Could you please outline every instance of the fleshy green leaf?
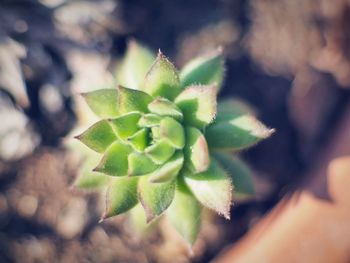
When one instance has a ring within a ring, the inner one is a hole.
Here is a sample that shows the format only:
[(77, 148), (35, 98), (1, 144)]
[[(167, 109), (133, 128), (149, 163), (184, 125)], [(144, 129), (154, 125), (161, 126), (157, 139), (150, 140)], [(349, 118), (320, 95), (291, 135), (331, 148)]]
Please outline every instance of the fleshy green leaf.
[(118, 117), (114, 119), (109, 119), (109, 121), (113, 129), (117, 134), (119, 138), (125, 141), (128, 137), (132, 136), (139, 129), (137, 124), (141, 116), (141, 114), (136, 112), (132, 112), (119, 117)]
[(214, 85), (208, 86), (199, 85), (197, 86), (191, 86), (183, 91), (175, 100), (176, 105), (180, 108), (183, 113), (185, 122), (188, 125), (194, 126), (200, 129), (206, 126), (214, 120), (216, 113), (216, 88)]
[(146, 214), (147, 222), (149, 222), (156, 217), (162, 214), (169, 206), (173, 200), (176, 186), (175, 180), (167, 182), (161, 183), (153, 183), (149, 182), (149, 176), (142, 176), (139, 181), (138, 188), (138, 193), (139, 199), (144, 209)]
[(215, 84), (218, 90), (220, 89), (223, 81), (224, 75), (224, 65), (222, 56), (222, 52), (221, 48), (205, 56), (201, 56), (194, 59), (188, 62), (183, 68), (180, 73), (181, 86), (184, 87), (194, 84), (210, 85)]
[(155, 114), (149, 113), (151, 114), (144, 114), (140, 119), (138, 123), (138, 124), (140, 127), (144, 127), (151, 128), (149, 127), (159, 126), (160, 124), (161, 117)]
[(97, 152), (102, 153), (107, 149), (107, 147), (117, 140), (117, 138), (115, 134), (112, 129), (112, 128), (106, 120), (103, 120), (96, 123), (89, 128), (84, 132), (78, 136), (74, 137), (78, 139), (87, 146), (93, 150)]
[(95, 171), (101, 172), (109, 175), (116, 176), (123, 176), (127, 175), (128, 169), (128, 155), (131, 153), (132, 149), (131, 147), (118, 141), (116, 142), (115, 142), (108, 148), (99, 164), (98, 165), (94, 170)]
[(152, 137), (154, 141), (159, 141), (161, 139), (160, 126), (155, 126), (151, 128), (151, 137)]
[(113, 216), (121, 214), (131, 209), (138, 203), (137, 188), (138, 181), (138, 177), (121, 177), (119, 178), (111, 178), (108, 189), (107, 188), (106, 208), (105, 212), (102, 218), (103, 219)]
[(110, 179), (110, 177), (104, 174), (96, 172), (93, 172), (92, 169), (97, 165), (100, 160), (100, 154), (98, 154), (94, 152), (89, 151), (89, 154), (86, 155), (83, 163), (79, 170), (77, 179), (74, 183), (74, 187), (75, 186), (82, 189), (96, 189), (102, 188), (107, 186)]
[(96, 115), (102, 118), (107, 118), (114, 117), (118, 116), (119, 112), (118, 111), (118, 107), (117, 103), (118, 93), (116, 89), (99, 89), (101, 90), (91, 91), (93, 92), (83, 93), (82, 95), (90, 108)]
[(181, 121), (183, 117), (183, 115), (180, 109), (172, 102), (164, 98), (162, 98), (158, 97), (157, 99), (152, 102), (148, 105), (148, 110), (149, 108), (150, 112), (161, 116), (169, 116)]
[(132, 176), (143, 175), (147, 174), (156, 170), (159, 166), (160, 165), (155, 164), (149, 157), (144, 154), (133, 152), (128, 157), (128, 163), (129, 167), (128, 174)]
[(214, 123), (207, 128), (205, 137), (206, 137), (208, 144), (210, 148), (215, 148), (227, 150), (237, 150), (249, 147), (254, 145), (261, 140), (269, 137), (274, 131), (273, 129), (269, 129), (253, 116), (249, 114), (232, 115), (232, 119), (228, 119), (229, 115), (226, 113), (224, 114), (218, 113), (218, 116)]
[(172, 180), (173, 179), (177, 176), (183, 165), (184, 159), (182, 151), (178, 151), (161, 167), (153, 172), (150, 176), (149, 178), (150, 182), (155, 183), (160, 183)]
[(149, 129), (144, 129), (146, 128), (142, 129), (141, 129), (135, 133), (131, 136), (127, 138), (127, 140), (129, 143), (136, 151), (141, 152), (146, 148), (149, 142)]
[(196, 173), (202, 172), (208, 169), (210, 163), (210, 159), (209, 155), (208, 148), (204, 135), (196, 128), (192, 127), (188, 127), (185, 131), (186, 131), (186, 144), (184, 150), (185, 157), (187, 166), (191, 172)]
[(152, 96), (155, 97), (159, 96), (172, 100), (179, 94), (181, 90), (179, 77), (176, 69), (172, 63), (160, 52), (157, 57), (146, 76), (143, 90)]
[(148, 112), (147, 105), (152, 101), (152, 97), (150, 96), (146, 93), (142, 91), (130, 89), (120, 86), (118, 86), (118, 99), (117, 103), (120, 114), (123, 114), (131, 112)]
[(184, 239), (192, 246), (197, 237), (200, 230), (201, 220), (201, 206), (200, 204), (184, 184), (178, 181), (178, 183), (173, 202), (167, 210), (167, 215), (170, 220), (172, 224)]
[(245, 199), (250, 197), (254, 195), (255, 191), (252, 177), (252, 173), (248, 166), (242, 161), (238, 158), (230, 155), (229, 153), (218, 152), (213, 154), (214, 158), (219, 162), (221, 167), (225, 169), (231, 177), (234, 185), (234, 198)]
[(174, 154), (175, 150), (175, 148), (173, 147), (168, 143), (164, 140), (161, 140), (150, 146), (145, 149), (145, 152), (152, 160), (154, 162), (157, 164), (162, 164), (168, 160)]
[(254, 110), (248, 105), (242, 101), (237, 99), (231, 99), (222, 100), (217, 106), (217, 115), (215, 121), (221, 122), (224, 121), (230, 121), (232, 118), (244, 115), (254, 115)]
[(151, 224), (147, 224), (146, 222), (146, 218), (144, 210), (141, 204), (139, 202), (137, 205), (128, 212), (129, 221), (126, 223), (130, 223), (129, 227), (133, 230), (133, 235), (137, 234), (141, 235), (141, 236), (147, 232), (147, 230), (151, 229), (154, 224), (152, 223), (157, 223), (155, 219)]
[(185, 138), (184, 129), (181, 124), (172, 118), (170, 117), (166, 117), (161, 120), (160, 125), (160, 134), (161, 138), (163, 138), (167, 140), (167, 142), (177, 149), (181, 149), (184, 147), (185, 143)]
[(121, 64), (117, 69), (117, 80), (120, 85), (127, 87), (131, 89), (141, 89), (146, 75), (156, 56), (147, 48), (139, 44), (135, 41), (129, 41), (126, 54)]
[(202, 205), (217, 212), (219, 214), (225, 216), (228, 220), (230, 217), (230, 209), (232, 201), (232, 184), (230, 179), (223, 169), (221, 168), (215, 160), (211, 160), (211, 163), (207, 171), (198, 174), (184, 173), (184, 178), (185, 182), (193, 194)]

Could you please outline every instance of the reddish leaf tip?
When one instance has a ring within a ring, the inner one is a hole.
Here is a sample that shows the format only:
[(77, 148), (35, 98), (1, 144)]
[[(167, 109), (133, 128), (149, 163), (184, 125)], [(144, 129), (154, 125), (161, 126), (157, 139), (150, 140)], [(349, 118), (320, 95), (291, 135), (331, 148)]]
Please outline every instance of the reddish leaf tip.
[(165, 56), (159, 48), (158, 50), (158, 57), (163, 58), (165, 58)]
[(104, 213), (99, 220), (98, 223), (101, 223), (107, 218), (106, 213)]

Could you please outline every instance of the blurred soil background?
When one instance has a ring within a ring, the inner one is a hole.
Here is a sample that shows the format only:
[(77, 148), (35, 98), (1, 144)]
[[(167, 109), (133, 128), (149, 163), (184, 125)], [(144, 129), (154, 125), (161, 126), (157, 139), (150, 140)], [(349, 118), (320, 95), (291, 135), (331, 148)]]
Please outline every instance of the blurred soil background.
[[(350, 121), (349, 111), (350, 85), (350, 0), (247, 1), (243, 0), (179, 0), (173, 1), (151, 0), (98, 1), (60, 0), (0, 0), (0, 262), (209, 262), (228, 245), (234, 243), (264, 216), (279, 200), (306, 180), (305, 175), (312, 169), (321, 165), (318, 161), (344, 121)], [(77, 120), (73, 96), (84, 90), (108, 85), (113, 78), (118, 60), (125, 52), (127, 41), (134, 38), (154, 50), (160, 49), (180, 67), (191, 58), (222, 45), (226, 56), (226, 80), (220, 98), (238, 97), (251, 104), (262, 121), (277, 131), (272, 137), (253, 148), (240, 154), (254, 169), (257, 192), (256, 200), (234, 205), (231, 211), (231, 221), (210, 215), (192, 254), (188, 253), (178, 237), (164, 225), (142, 239), (138, 238), (123, 216), (97, 224), (104, 204), (96, 193), (82, 193), (70, 187), (76, 175), (77, 162), (62, 142), (75, 126)]]

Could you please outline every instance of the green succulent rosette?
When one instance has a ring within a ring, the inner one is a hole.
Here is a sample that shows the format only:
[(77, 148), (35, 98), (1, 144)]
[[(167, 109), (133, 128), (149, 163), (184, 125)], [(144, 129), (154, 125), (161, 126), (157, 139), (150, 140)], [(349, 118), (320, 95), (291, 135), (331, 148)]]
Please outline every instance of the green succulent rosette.
[(132, 41), (126, 55), (117, 73), (119, 83), (115, 89), (102, 89), (83, 94), (86, 102), (93, 112), (102, 119), (75, 138), (97, 153), (88, 159), (77, 182), (77, 186), (89, 188), (107, 184), (107, 204), (103, 219), (124, 213), (141, 204), (144, 210), (146, 221), (150, 222), (164, 213), (184, 239), (191, 244), (195, 241), (200, 228), (202, 206), (206, 207), (229, 219), (234, 187), (238, 198), (253, 195), (254, 190), (249, 170), (244, 163), (230, 153), (249, 147), (270, 135), (272, 131), (259, 122), (242, 103), (234, 100), (227, 100), (217, 105), (217, 94), (222, 84), (224, 73), (224, 65), (220, 49), (208, 55), (192, 60), (179, 72), (171, 62), (159, 51), (157, 58), (147, 49)]

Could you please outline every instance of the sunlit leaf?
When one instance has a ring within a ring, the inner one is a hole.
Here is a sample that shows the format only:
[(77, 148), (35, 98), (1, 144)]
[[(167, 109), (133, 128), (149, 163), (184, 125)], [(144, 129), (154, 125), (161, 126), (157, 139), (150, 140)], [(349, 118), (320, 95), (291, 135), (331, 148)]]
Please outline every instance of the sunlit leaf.
[(118, 141), (116, 142), (115, 142), (108, 148), (99, 164), (98, 165), (94, 170), (95, 171), (101, 172), (112, 176), (123, 176), (127, 175), (128, 169), (128, 155), (132, 152), (132, 148), (129, 146)]
[(176, 69), (172, 63), (160, 52), (157, 57), (146, 76), (143, 90), (154, 97), (160, 96), (168, 99), (172, 100), (179, 94), (181, 90), (179, 77)]
[(210, 148), (217, 148), (227, 150), (237, 150), (249, 147), (254, 145), (260, 141), (269, 137), (274, 131), (273, 129), (269, 129), (252, 115), (242, 115), (233, 117), (229, 120), (225, 120), (221, 116), (220, 119), (218, 113), (218, 117), (213, 124), (209, 126), (206, 130), (205, 136), (207, 140), (208, 144)]
[(184, 149), (185, 158), (187, 166), (191, 172), (196, 173), (202, 172), (208, 169), (210, 162), (208, 147), (204, 135), (196, 128), (192, 127), (188, 127), (185, 131), (186, 131), (186, 145)]
[(138, 187), (138, 191), (139, 199), (144, 209), (146, 214), (147, 222), (149, 222), (155, 218), (163, 213), (169, 206), (173, 200), (176, 186), (175, 180), (167, 182), (161, 183), (153, 183), (149, 182), (149, 176), (141, 176), (139, 182)]
[(140, 127), (144, 127), (151, 128), (149, 127), (159, 126), (160, 124), (161, 117), (158, 115), (150, 113), (151, 114), (144, 114), (140, 119), (138, 123), (138, 124)]
[(218, 164), (215, 160), (211, 160), (211, 163), (207, 171), (198, 174), (184, 173), (184, 179), (186, 184), (197, 199), (200, 203), (206, 207), (215, 211), (219, 214), (225, 216), (228, 220), (230, 217), (230, 209), (232, 202), (232, 189), (233, 187), (230, 179), (226, 173)]
[(181, 149), (184, 147), (185, 143), (185, 135), (183, 127), (179, 122), (170, 117), (166, 117), (161, 120), (160, 125), (160, 137), (163, 139), (167, 140), (167, 142), (177, 149)]
[(78, 176), (73, 185), (81, 189), (97, 190), (98, 189), (103, 188), (107, 186), (110, 179), (110, 177), (102, 173), (92, 171), (96, 166), (100, 160), (100, 154), (95, 153), (90, 151), (84, 158), (84, 161), (78, 172)]
[(172, 117), (177, 120), (181, 121), (183, 117), (183, 115), (180, 109), (172, 102), (166, 99), (158, 97), (157, 99), (152, 102), (148, 105), (148, 110), (149, 108), (150, 112), (161, 116), (168, 116)]
[(200, 129), (206, 126), (214, 120), (216, 113), (216, 89), (215, 85), (207, 86), (199, 85), (195, 85), (189, 87), (183, 91), (175, 100), (176, 105), (180, 108), (183, 113), (184, 117), (185, 123), (189, 125), (194, 126)]
[(152, 101), (152, 97), (150, 96), (146, 93), (142, 91), (130, 89), (120, 86), (118, 86), (118, 99), (117, 103), (120, 114), (123, 114), (131, 112), (148, 112), (147, 105)]
[(117, 68), (117, 80), (120, 85), (127, 87), (131, 89), (141, 89), (146, 75), (156, 56), (147, 48), (143, 46), (132, 40), (128, 44), (127, 51), (125, 56), (121, 64)]
[(254, 187), (252, 176), (252, 173), (248, 166), (242, 161), (239, 158), (235, 157), (228, 153), (218, 152), (213, 153), (214, 158), (220, 163), (220, 166), (224, 168), (228, 173), (231, 176), (234, 187), (234, 198), (245, 199), (253, 196), (255, 192)]
[(128, 157), (128, 161), (129, 167), (128, 174), (132, 176), (135, 175), (144, 175), (154, 171), (158, 168), (159, 168), (159, 165), (155, 164), (149, 157), (144, 154), (140, 153), (132, 152)]
[(141, 116), (141, 114), (137, 112), (132, 112), (127, 114), (126, 114), (113, 119), (109, 119), (109, 123), (110, 123), (114, 131), (115, 131), (119, 138), (125, 141), (128, 137), (132, 136), (139, 129), (137, 124)]
[(162, 166), (158, 169), (151, 173), (149, 177), (150, 182), (155, 183), (157, 183), (169, 181), (173, 179), (177, 176), (183, 165), (184, 160), (182, 151), (178, 151)]
[(175, 148), (169, 144), (169, 143), (164, 140), (161, 140), (150, 146), (145, 149), (145, 152), (152, 160), (154, 162), (157, 164), (162, 164), (168, 160), (174, 154), (175, 150)]
[(149, 142), (149, 129), (141, 129), (135, 133), (131, 136), (127, 138), (127, 140), (129, 143), (136, 151), (141, 152), (146, 148)]
[(82, 94), (82, 95), (90, 108), (96, 115), (102, 118), (116, 117), (119, 114), (117, 102), (118, 93), (116, 89), (101, 89), (94, 91)]
[(184, 239), (192, 246), (195, 241), (199, 233), (201, 222), (201, 206), (200, 204), (184, 184), (179, 181), (175, 194), (174, 200), (170, 206), (167, 210), (167, 215), (170, 220), (172, 224)]
[(107, 190), (106, 209), (102, 219), (121, 214), (131, 209), (138, 203), (137, 188), (138, 181), (138, 177), (121, 177), (117, 178), (113, 178), (111, 179)]
[(224, 65), (222, 56), (222, 52), (221, 47), (215, 51), (205, 56), (201, 56), (193, 59), (188, 62), (183, 68), (180, 73), (181, 86), (186, 87), (195, 84), (210, 85), (215, 84), (218, 90), (220, 89), (223, 81), (225, 69), (224, 71)]
[(75, 137), (91, 149), (97, 152), (102, 153), (107, 149), (107, 147), (117, 140), (117, 138), (111, 127), (107, 121), (106, 120), (102, 120), (102, 121), (97, 122), (84, 132), (78, 136)]

